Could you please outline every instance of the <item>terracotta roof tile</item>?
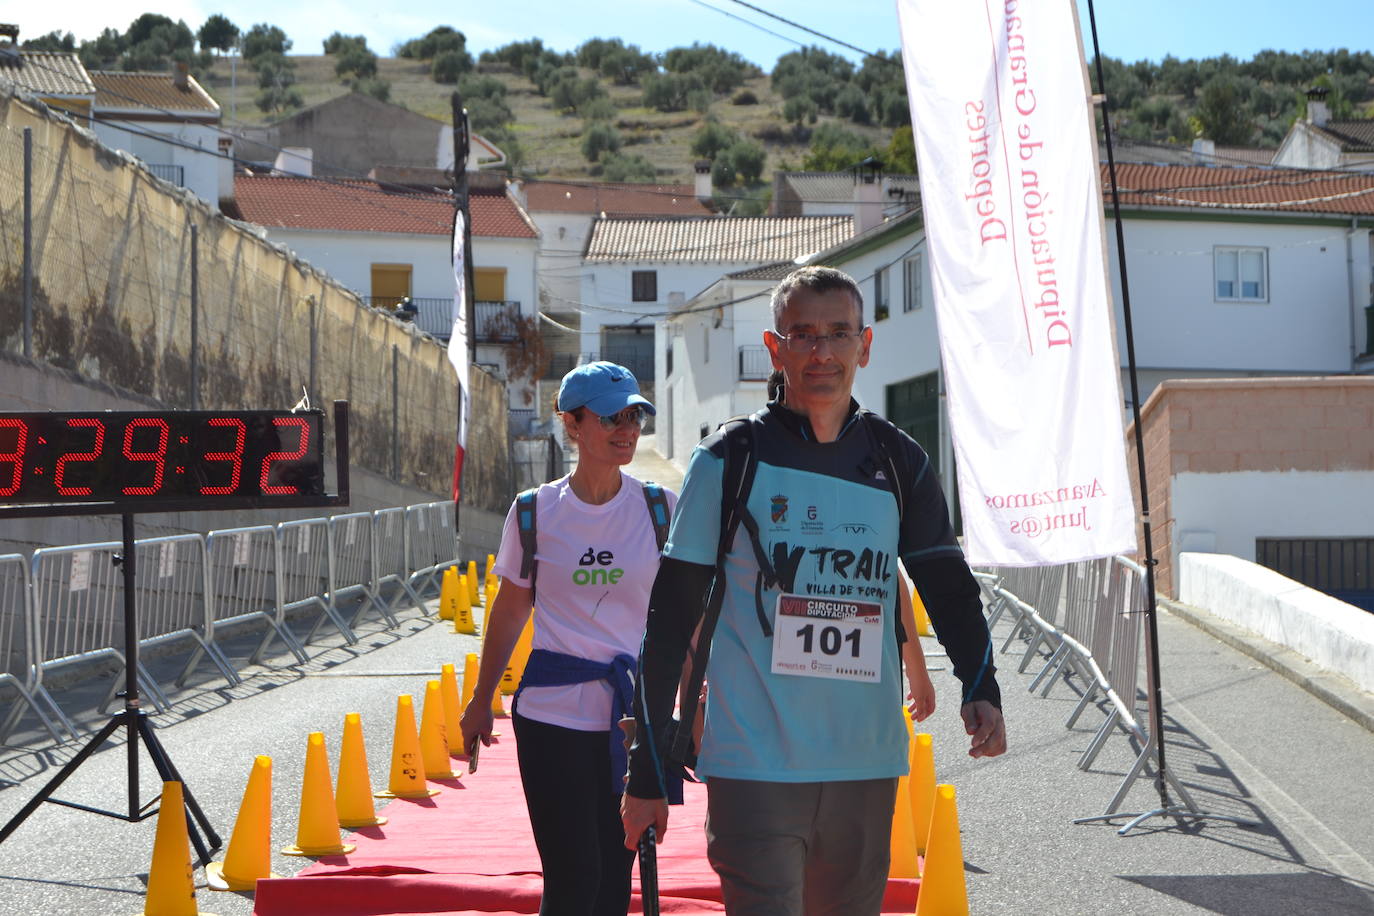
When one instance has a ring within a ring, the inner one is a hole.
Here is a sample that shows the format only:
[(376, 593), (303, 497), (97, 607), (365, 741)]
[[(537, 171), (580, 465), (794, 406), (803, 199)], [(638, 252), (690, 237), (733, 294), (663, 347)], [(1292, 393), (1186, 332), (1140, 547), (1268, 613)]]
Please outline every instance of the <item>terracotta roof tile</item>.
[[(286, 176), (238, 175), (235, 179), (235, 203), (243, 220), (270, 227), (360, 232), (381, 232), (444, 235), (451, 233), (453, 218), (453, 197), (448, 194), (412, 191), (391, 191), (371, 181), (302, 178)], [(474, 235), (486, 237), (537, 238), (533, 224), (515, 201), (503, 193), (472, 193), (470, 201)]]
[[(1118, 163), (1117, 168), (1122, 204), (1167, 207), (1374, 215), (1374, 174), (1255, 168), (1219, 168), (1199, 166), (1167, 166)], [(1109, 202), (1110, 187), (1106, 164), (1101, 166), (1103, 188)]]
[(617, 215), (657, 215), (698, 216), (707, 215), (712, 211), (697, 200), (694, 186), (667, 184), (661, 185), (622, 183), (587, 183), (567, 181), (528, 180), (523, 184), (528, 210)]
[(102, 112), (131, 111), (155, 114), (165, 110), (181, 113), (190, 112), (218, 117), (221, 108), (192, 77), (187, 77), (188, 83), (185, 88), (176, 87), (172, 73), (156, 72), (90, 71), (90, 78), (96, 89), (95, 110), (97, 114)]
[(19, 61), (7, 60), (0, 62), (0, 82), (6, 82), (39, 96), (89, 96), (95, 94), (95, 88), (76, 54), (68, 52), (24, 51), (19, 52)]

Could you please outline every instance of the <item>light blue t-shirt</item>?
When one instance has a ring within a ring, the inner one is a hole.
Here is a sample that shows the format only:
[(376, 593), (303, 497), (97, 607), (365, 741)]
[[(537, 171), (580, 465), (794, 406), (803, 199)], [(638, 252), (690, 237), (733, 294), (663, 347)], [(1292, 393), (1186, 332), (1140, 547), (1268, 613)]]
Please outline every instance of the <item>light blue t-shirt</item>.
[[(880, 680), (872, 683), (773, 672), (774, 640), (764, 635), (755, 591), (759, 567), (743, 524), (739, 527), (724, 566), (728, 584), (712, 645), (706, 680), (710, 684), (697, 775), (780, 782), (810, 782), (887, 778), (907, 773), (908, 738), (902, 715), (902, 677), (894, 620), (897, 613), (899, 516), (896, 499), (872, 459), (871, 442), (860, 427), (831, 443), (816, 443), (778, 429), (778, 438), (760, 436), (758, 469), (747, 502), (765, 552), (778, 573), (782, 586), (762, 590), (762, 614), (773, 625), (781, 592), (877, 603), (882, 612)], [(693, 451), (664, 556), (713, 567), (719, 535), (723, 456), (716, 435)]]

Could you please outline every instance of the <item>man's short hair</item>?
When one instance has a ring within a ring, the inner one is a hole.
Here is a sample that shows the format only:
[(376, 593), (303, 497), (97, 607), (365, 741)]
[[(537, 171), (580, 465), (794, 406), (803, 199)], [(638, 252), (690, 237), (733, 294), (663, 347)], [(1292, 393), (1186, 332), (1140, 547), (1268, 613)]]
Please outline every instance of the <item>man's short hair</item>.
[(857, 327), (863, 327), (863, 296), (857, 283), (851, 276), (835, 268), (820, 266), (805, 266), (797, 269), (786, 276), (772, 292), (771, 306), (774, 328), (779, 331), (783, 311), (794, 293), (803, 288), (814, 294), (821, 294), (837, 290), (848, 291), (854, 299), (857, 315)]

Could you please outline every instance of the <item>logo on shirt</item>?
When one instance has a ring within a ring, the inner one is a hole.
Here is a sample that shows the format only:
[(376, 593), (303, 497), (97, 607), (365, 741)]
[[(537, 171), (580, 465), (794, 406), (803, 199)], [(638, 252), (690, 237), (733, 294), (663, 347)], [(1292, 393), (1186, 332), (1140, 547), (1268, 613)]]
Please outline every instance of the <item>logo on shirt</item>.
[(573, 571), (572, 580), (574, 585), (616, 585), (625, 571), (620, 567), (610, 568), (614, 562), (614, 553), (609, 550), (594, 551), (590, 546), (578, 560), (579, 568)]
[(784, 495), (776, 495), (770, 498), (771, 507), (770, 516), (773, 524), (781, 524), (785, 523), (788, 509), (788, 497)]

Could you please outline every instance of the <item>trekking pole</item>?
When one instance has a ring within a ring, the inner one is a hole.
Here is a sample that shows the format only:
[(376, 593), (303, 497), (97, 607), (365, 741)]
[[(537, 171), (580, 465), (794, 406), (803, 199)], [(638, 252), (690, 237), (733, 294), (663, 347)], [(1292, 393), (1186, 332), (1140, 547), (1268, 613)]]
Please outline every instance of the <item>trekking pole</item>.
[(656, 829), (651, 825), (646, 829), (639, 842), (638, 847), (642, 909), (645, 916), (660, 916), (656, 851)]

